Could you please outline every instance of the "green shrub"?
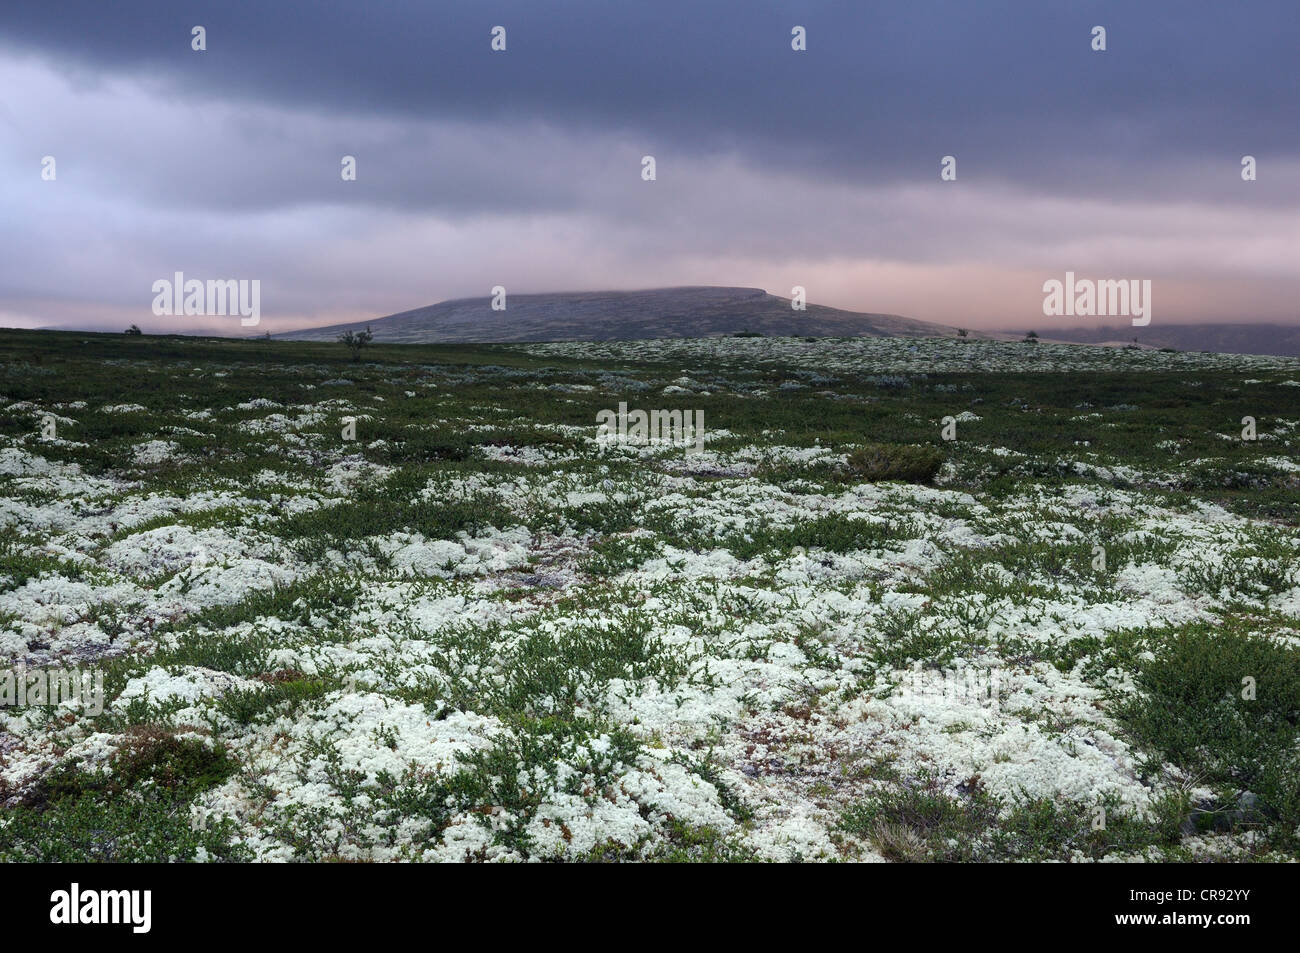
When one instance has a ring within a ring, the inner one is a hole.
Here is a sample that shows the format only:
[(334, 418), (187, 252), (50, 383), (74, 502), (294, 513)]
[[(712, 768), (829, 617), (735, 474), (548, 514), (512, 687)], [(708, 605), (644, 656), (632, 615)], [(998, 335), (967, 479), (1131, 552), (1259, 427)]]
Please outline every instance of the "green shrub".
[(59, 766), (45, 775), (24, 800), (24, 806), (42, 808), (93, 794), (116, 798), (143, 785), (165, 796), (188, 798), (225, 780), (236, 769), (223, 746), (208, 744), (197, 738), (179, 738), (166, 729), (136, 725), (126, 733), (110, 760), (108, 771), (86, 771), (70, 763)]
[[(1143, 664), (1134, 679), (1138, 694), (1118, 708), (1118, 714), (1139, 745), (1159, 753), (1163, 758), (1212, 784), (1217, 783), (1247, 788), (1260, 783), (1275, 790), (1281, 801), (1294, 801), (1279, 779), (1285, 774), (1282, 764), (1293, 774), (1300, 770), (1296, 744), (1300, 736), (1300, 653), (1271, 637), (1251, 632), (1245, 620), (1226, 620), (1220, 624), (1199, 623), (1170, 631), (1153, 648), (1155, 658)], [(1246, 678), (1254, 679), (1254, 699), (1244, 698)]]
[(1039, 798), (1011, 804), (984, 791), (976, 778), (964, 783), (963, 790), (951, 791), (934, 775), (923, 775), (899, 787), (885, 790), (843, 812), (841, 828), (868, 841), (883, 857), (896, 862), (986, 862), (991, 860), (1068, 861), (1081, 854), (1098, 860), (1114, 852), (1138, 852), (1150, 847), (1173, 847), (1179, 842), (1179, 826), (1185, 810), (1184, 800), (1176, 795), (1156, 799), (1148, 817), (1126, 813), (1115, 799), (1103, 800), (1108, 824), (1102, 829), (1093, 829), (1094, 807)]
[(222, 745), (210, 745), (198, 738), (182, 738), (163, 728), (138, 725), (126, 733), (106, 770), (88, 771), (68, 762), (47, 773), (14, 807), (0, 813), (0, 861), (75, 862), (162, 862), (197, 859), (201, 849), (209, 860), (249, 860), (247, 849), (231, 842), (235, 823), (228, 819), (197, 826), (191, 822), (190, 804), (196, 796), (230, 777), (237, 768)]
[(875, 482), (892, 480), (913, 483), (928, 483), (935, 477), (943, 461), (941, 453), (935, 447), (895, 444), (867, 444), (852, 452), (847, 459), (848, 470), (864, 481)]

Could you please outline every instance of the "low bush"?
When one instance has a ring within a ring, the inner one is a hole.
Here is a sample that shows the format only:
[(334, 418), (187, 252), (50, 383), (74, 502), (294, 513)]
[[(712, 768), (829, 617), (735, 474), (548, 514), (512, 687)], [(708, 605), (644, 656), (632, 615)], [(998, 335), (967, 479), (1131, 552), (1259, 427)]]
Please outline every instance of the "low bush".
[(868, 482), (897, 481), (913, 483), (927, 483), (933, 480), (943, 462), (942, 454), (933, 447), (897, 444), (873, 444), (861, 446), (848, 456), (847, 465), (850, 472), (861, 479)]

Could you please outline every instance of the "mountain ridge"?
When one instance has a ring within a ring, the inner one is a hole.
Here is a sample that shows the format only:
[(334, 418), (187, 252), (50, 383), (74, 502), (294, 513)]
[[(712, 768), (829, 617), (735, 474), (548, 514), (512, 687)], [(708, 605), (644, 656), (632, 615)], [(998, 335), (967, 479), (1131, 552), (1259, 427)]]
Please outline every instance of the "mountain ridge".
[[(591, 291), (507, 295), (505, 311), (492, 311), (490, 297), (452, 299), (374, 319), (280, 333), (273, 337), (300, 340), (333, 340), (343, 332), (371, 327), (377, 341), (392, 343), (508, 343), (554, 341), (587, 341), (730, 336), (747, 333), (777, 336), (854, 337), (861, 336), (954, 337), (958, 329), (891, 314), (858, 312), (811, 304), (801, 311), (792, 310), (790, 299), (770, 294), (763, 289), (725, 286), (682, 286), (624, 291)], [(970, 337), (990, 337), (972, 330)]]

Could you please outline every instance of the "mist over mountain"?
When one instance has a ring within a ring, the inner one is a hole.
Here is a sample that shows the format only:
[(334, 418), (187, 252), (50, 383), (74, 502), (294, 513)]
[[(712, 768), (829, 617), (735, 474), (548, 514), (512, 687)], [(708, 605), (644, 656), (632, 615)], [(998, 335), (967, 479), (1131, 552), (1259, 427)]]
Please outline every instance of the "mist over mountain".
[(1039, 331), (1043, 339), (1092, 344), (1130, 344), (1135, 341), (1144, 346), (1173, 348), (1183, 351), (1209, 351), (1213, 352), (1286, 356), (1300, 356), (1300, 326), (1276, 324), (1246, 324), (1207, 323), (1135, 327), (1130, 324), (1082, 328), (1050, 327)]
[[(896, 315), (856, 312), (810, 304), (801, 312), (792, 309), (790, 300), (753, 288), (704, 286), (639, 290), (507, 295), (507, 310), (493, 311), (489, 297), (455, 299), (372, 320), (282, 333), (275, 337), (303, 340), (334, 340), (341, 332), (371, 327), (377, 341), (393, 343), (495, 343), (576, 340), (623, 340), (724, 336), (749, 332), (769, 336), (851, 337), (863, 336), (952, 337), (957, 328), (914, 320)], [(972, 331), (971, 337), (987, 337)]]

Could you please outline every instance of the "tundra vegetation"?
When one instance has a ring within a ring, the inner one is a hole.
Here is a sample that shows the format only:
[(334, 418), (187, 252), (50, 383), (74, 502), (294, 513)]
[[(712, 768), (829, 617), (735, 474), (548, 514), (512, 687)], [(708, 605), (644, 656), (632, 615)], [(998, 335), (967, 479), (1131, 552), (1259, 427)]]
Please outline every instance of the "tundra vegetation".
[[(1293, 860), (1300, 856), (1300, 453), (1300, 361), (977, 340), (749, 338), (483, 346), (370, 345), (356, 362), (336, 343), (0, 331), (0, 668), (102, 671), (107, 702), (98, 714), (70, 705), (0, 705), (0, 860)], [(703, 452), (597, 440), (596, 413), (624, 401), (636, 407), (704, 407), (710, 423)]]

